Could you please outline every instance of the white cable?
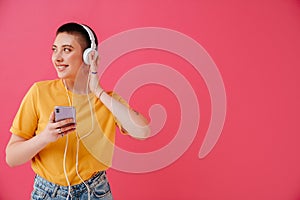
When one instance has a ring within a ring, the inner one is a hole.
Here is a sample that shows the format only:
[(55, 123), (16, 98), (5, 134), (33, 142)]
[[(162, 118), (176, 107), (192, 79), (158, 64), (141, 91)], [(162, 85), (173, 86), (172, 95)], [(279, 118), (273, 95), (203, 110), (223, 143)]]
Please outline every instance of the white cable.
[(88, 200), (90, 200), (90, 189), (89, 187), (82, 178), (79, 173), (78, 168), (79, 163), (78, 160), (79, 148), (79, 144), (80, 140), (77, 140), (76, 156), (76, 171), (77, 175), (83, 183), (87, 189), (88, 195)]
[[(64, 152), (63, 165), (64, 172), (65, 178), (67, 182), (68, 186), (68, 194), (66, 198), (68, 200), (69, 197), (71, 196), (72, 199), (71, 190), (71, 186), (70, 182), (68, 178), (66, 167), (66, 160), (68, 145), (68, 133), (66, 136), (66, 143)], [(68, 92), (67, 88), (66, 87), (65, 81), (63, 80), (61, 81), (63, 81), (66, 92), (68, 98), (68, 102), (70, 106), (72, 105)]]
[(66, 199), (68, 200), (68, 199), (70, 195), (72, 199), (71, 191), (71, 187), (68, 177), (66, 170), (66, 157), (68, 146), (68, 134), (66, 137), (66, 143), (64, 153), (63, 165), (64, 173), (66, 180), (68, 184), (68, 194)]
[(92, 109), (92, 107), (88, 92), (88, 86), (90, 79), (89, 75), (88, 78), (86, 89), (86, 94), (88, 99), (90, 110), (91, 115), (92, 127), (90, 131), (86, 134), (81, 137), (80, 138), (77, 132), (76, 133), (77, 138), (76, 155), (76, 171), (77, 175), (84, 184), (86, 186), (88, 193), (88, 200), (90, 200), (90, 189), (86, 183), (84, 181), (80, 175), (78, 170), (79, 162), (78, 155), (79, 157), (79, 148), (80, 140), (81, 140), (90, 135), (94, 129), (94, 119)]
[(94, 128), (94, 121), (93, 110), (90, 98), (88, 93), (89, 87), (90, 76), (88, 76), (88, 78), (86, 88), (86, 94), (87, 96), (90, 109), (91, 120), (92, 126), (89, 132), (81, 137), (79, 137), (79, 140), (81, 140), (85, 138), (86, 137), (87, 137), (93, 132)]
[[(79, 162), (79, 150), (80, 140), (81, 140), (87, 137), (93, 132), (94, 128), (94, 121), (93, 110), (90, 98), (88, 92), (88, 85), (90, 80), (90, 76), (88, 76), (87, 84), (86, 89), (86, 94), (87, 96), (90, 109), (91, 119), (92, 126), (90, 131), (86, 134), (81, 137), (80, 138), (77, 132), (78, 131), (75, 131), (77, 140), (76, 151), (76, 163), (75, 165), (76, 173), (79, 178), (86, 187), (88, 192), (88, 200), (90, 200), (90, 189), (88, 185), (85, 182), (80, 175), (78, 170)], [(72, 197), (71, 193), (70, 192), (71, 189), (70, 182), (69, 182), (66, 170), (66, 165), (65, 167), (66, 161), (66, 156), (68, 141), (68, 135), (67, 135), (65, 151), (64, 156), (64, 162), (63, 164), (64, 168), (64, 172), (68, 186), (68, 195), (66, 199), (68, 199), (70, 195)], [(70, 107), (72, 105), (65, 82), (63, 81), (66, 91)]]

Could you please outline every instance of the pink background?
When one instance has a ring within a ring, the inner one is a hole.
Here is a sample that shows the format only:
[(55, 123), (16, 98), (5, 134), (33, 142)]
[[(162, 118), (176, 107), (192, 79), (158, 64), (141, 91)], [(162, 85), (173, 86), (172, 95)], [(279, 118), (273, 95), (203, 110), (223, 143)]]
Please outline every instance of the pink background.
[[(132, 52), (115, 61), (104, 74), (101, 81), (104, 88), (111, 90), (120, 76), (133, 67), (145, 63), (156, 62), (170, 66), (185, 76), (191, 83), (201, 106), (201, 119), (197, 135), (189, 149), (174, 163), (160, 170), (148, 173), (132, 174), (110, 169), (108, 175), (116, 200), (184, 199), (191, 200), (201, 199), (210, 200), (300, 200), (300, 130), (299, 126), (300, 100), (299, 86), (300, 60), (300, 0), (278, 0), (226, 1), (190, 0), (186, 1), (172, 0), (79, 1), (15, 1), (1, 0), (0, 5), (0, 39), (1, 75), (0, 132), (2, 136), (0, 142), (1, 151), (0, 158), (0, 200), (10, 200), (29, 199), (34, 176), (29, 164), (10, 169), (5, 162), (5, 147), (10, 136), (9, 128), (22, 98), (32, 83), (39, 80), (57, 78), (50, 59), (52, 44), (56, 28), (63, 23), (73, 21), (89, 24), (97, 32), (100, 42), (125, 30), (142, 27), (162, 27), (172, 29), (188, 35), (204, 47), (218, 66), (225, 85), (227, 97), (227, 113), (225, 125), (221, 137), (212, 152), (202, 160), (197, 156), (210, 120), (210, 97), (202, 78), (185, 60), (172, 54), (156, 50), (148, 50)], [(164, 128), (155, 137), (145, 141), (136, 141), (118, 133), (117, 145), (130, 151), (143, 152), (156, 150), (164, 146), (175, 136), (180, 118), (180, 113), (175, 96), (165, 88), (153, 85), (148, 85), (139, 89), (132, 97), (131, 104), (146, 115), (151, 104), (159, 103), (165, 107), (168, 117)]]

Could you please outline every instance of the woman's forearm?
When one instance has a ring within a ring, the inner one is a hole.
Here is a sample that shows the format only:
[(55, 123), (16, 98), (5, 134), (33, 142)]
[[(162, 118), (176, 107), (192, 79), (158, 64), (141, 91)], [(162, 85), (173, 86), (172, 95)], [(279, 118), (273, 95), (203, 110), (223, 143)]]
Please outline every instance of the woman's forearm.
[(105, 92), (101, 93), (103, 94), (100, 94), (100, 99), (103, 103), (113, 114), (119, 121), (124, 129), (128, 132), (128, 134), (135, 138), (142, 139), (144, 139), (150, 136), (150, 132), (149, 123), (145, 117), (141, 114), (129, 108), (128, 107), (112, 97)]
[(17, 166), (25, 163), (30, 160), (45, 147), (50, 143), (56, 141), (62, 136), (70, 133), (77, 128), (74, 123), (74, 119), (70, 118), (55, 122), (54, 112), (52, 112), (50, 116), (49, 121), (47, 125), (43, 131), (29, 139), (28, 140), (19, 136), (12, 134), (9, 142), (6, 148), (6, 161), (10, 167)]
[(32, 159), (35, 155), (47, 145), (47, 142), (44, 142), (42, 138), (38, 135), (28, 140), (25, 139), (16, 135), (12, 135), (12, 136), (6, 148), (6, 161), (8, 165), (12, 167), (20, 165), (25, 163)]

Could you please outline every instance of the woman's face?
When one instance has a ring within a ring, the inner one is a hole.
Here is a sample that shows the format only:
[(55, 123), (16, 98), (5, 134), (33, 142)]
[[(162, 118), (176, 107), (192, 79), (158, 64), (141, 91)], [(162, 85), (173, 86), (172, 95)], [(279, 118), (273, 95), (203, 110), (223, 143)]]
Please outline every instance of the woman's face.
[(83, 51), (78, 41), (78, 36), (72, 35), (65, 32), (61, 33), (60, 33), (56, 36), (52, 49), (53, 49), (52, 58), (52, 62), (57, 72), (59, 78), (75, 80), (77, 73), (79, 69), (84, 63), (83, 64), (82, 53)]

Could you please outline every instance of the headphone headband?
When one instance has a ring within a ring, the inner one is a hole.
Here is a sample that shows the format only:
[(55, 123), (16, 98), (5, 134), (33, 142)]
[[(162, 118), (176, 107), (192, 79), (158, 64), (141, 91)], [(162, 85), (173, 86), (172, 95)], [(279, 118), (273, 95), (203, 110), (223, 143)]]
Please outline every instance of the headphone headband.
[(85, 25), (81, 24), (81, 26), (85, 29), (89, 36), (91, 43), (91, 47), (89, 47), (93, 49), (91, 50), (96, 50), (97, 46), (96, 45), (95, 38), (93, 33), (90, 29), (90, 28)]

